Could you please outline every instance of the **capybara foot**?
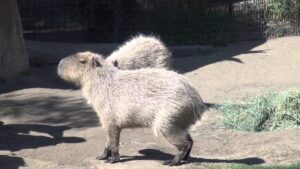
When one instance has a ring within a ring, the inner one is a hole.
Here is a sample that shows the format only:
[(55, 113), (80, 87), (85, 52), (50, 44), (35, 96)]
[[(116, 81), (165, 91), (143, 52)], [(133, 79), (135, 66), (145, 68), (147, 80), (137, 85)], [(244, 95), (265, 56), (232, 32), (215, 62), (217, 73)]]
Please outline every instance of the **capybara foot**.
[(168, 160), (163, 162), (163, 165), (176, 166), (183, 164), (180, 162), (182, 161), (178, 161), (173, 159), (174, 160)]
[(110, 163), (111, 164), (116, 163), (120, 161), (120, 159), (115, 159), (112, 158), (108, 159), (104, 162), (106, 163)]
[(96, 158), (96, 159), (101, 160), (105, 160), (109, 159), (110, 156), (111, 158), (111, 150), (110, 150), (107, 148), (105, 148), (103, 154), (97, 157)]
[(120, 157), (118, 152), (111, 152), (111, 157), (104, 162), (107, 163), (111, 163), (112, 164), (120, 161)]

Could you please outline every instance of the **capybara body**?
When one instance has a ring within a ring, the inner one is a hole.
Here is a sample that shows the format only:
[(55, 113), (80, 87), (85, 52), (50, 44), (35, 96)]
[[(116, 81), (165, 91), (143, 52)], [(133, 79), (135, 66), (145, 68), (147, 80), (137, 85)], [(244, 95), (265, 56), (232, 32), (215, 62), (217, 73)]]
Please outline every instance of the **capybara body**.
[(172, 55), (164, 43), (157, 38), (153, 36), (138, 35), (126, 42), (120, 47), (110, 55), (106, 59), (106, 61), (111, 64), (120, 69), (125, 70), (130, 70), (144, 68), (165, 68), (169, 69), (171, 67), (171, 63)]
[(65, 80), (78, 84), (80, 86), (84, 96), (98, 114), (102, 125), (107, 133), (107, 138), (106, 147), (103, 154), (98, 159), (105, 159), (112, 163), (119, 161), (119, 152), (118, 154), (120, 133), (122, 128), (148, 127), (152, 128), (155, 134), (161, 134), (166, 137), (169, 142), (178, 148), (179, 152), (174, 159), (166, 161), (164, 164), (175, 165), (179, 165), (182, 161), (187, 159), (191, 150), (193, 142), (188, 132), (188, 128), (199, 119), (204, 110), (204, 105), (197, 91), (180, 75), (174, 72), (163, 69), (154, 69), (120, 70), (107, 63), (100, 55), (88, 52), (90, 54), (82, 53), (76, 54), (63, 59), (58, 66), (58, 75)]

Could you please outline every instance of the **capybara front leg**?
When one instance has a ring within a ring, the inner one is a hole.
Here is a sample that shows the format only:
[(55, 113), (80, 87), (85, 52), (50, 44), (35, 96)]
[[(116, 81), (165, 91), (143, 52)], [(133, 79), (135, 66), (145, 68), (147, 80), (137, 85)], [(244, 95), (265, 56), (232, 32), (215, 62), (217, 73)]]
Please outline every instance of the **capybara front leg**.
[(106, 132), (106, 147), (104, 151), (103, 158), (103, 159), (107, 160), (104, 162), (109, 163), (115, 163), (120, 161), (119, 150), (119, 145), (120, 135), (121, 129), (120, 129), (116, 127), (110, 127)]

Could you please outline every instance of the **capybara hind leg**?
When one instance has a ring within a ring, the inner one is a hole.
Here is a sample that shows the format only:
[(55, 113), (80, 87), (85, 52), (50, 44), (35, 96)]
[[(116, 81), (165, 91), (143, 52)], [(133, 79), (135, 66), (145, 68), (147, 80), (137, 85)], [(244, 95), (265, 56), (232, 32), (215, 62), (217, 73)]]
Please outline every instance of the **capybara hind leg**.
[(163, 134), (171, 144), (172, 144), (180, 151), (175, 156), (173, 159), (165, 161), (163, 164), (164, 165), (174, 166), (181, 165), (183, 161), (185, 161), (188, 157), (192, 147), (193, 142), (192, 141), (188, 132), (186, 131), (176, 131), (172, 130), (174, 131), (170, 131), (163, 133)]
[(179, 151), (179, 152), (173, 159), (164, 161), (163, 164), (163, 165), (176, 166), (180, 165), (182, 164), (182, 160), (183, 160), (187, 151), (188, 150), (183, 149)]
[(190, 145), (186, 154), (183, 160), (186, 161), (187, 161), (187, 160), (189, 157), (190, 153), (192, 149), (193, 143), (193, 141), (190, 135), (191, 134), (188, 134), (187, 139), (189, 140), (190, 144), (188, 145)]

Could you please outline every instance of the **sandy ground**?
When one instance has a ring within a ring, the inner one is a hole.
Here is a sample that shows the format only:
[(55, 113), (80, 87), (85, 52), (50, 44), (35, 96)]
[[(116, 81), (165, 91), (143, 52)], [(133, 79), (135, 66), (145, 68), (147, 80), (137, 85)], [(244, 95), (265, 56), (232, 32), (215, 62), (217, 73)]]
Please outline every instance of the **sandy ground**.
[[(35, 68), (24, 74), (0, 84), (0, 107), (6, 107), (8, 113), (1, 115), (0, 120), (4, 124), (0, 124), (0, 168), (16, 169), (23, 168), (63, 169), (68, 168), (80, 169), (84, 168), (99, 169), (126, 168), (130, 169), (141, 168), (169, 168), (161, 165), (162, 161), (172, 158), (176, 151), (162, 136), (154, 137), (149, 129), (123, 130), (121, 137), (121, 162), (113, 165), (96, 160), (95, 157), (102, 152), (104, 145), (104, 133), (100, 126), (97, 116), (81, 97), (80, 92), (73, 87), (60, 81), (57, 77), (55, 71), (55, 66), (46, 66), (48, 67)], [(215, 48), (212, 52), (204, 54), (198, 53), (186, 57), (176, 58), (174, 62), (174, 68), (185, 75), (197, 89), (205, 102), (209, 105), (219, 104), (231, 100), (237, 100), (270, 92), (300, 87), (300, 80), (299, 76), (300, 68), (300, 37), (288, 37), (264, 42), (247, 42), (234, 44), (224, 48)], [(248, 133), (237, 132), (224, 129), (218, 122), (218, 117), (222, 114), (211, 109), (206, 112), (201, 122), (192, 128), (192, 134), (195, 142), (191, 155), (190, 163), (177, 168), (205, 168), (209, 165), (215, 165), (227, 167), (232, 163), (254, 165), (283, 164), (300, 161), (300, 130), (295, 129), (276, 132)]]

